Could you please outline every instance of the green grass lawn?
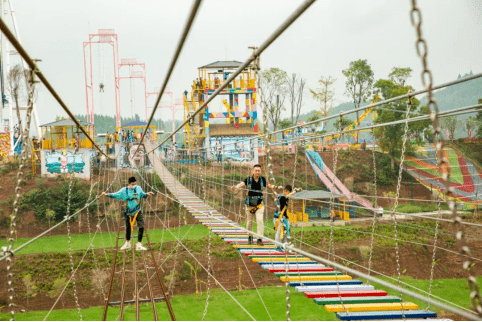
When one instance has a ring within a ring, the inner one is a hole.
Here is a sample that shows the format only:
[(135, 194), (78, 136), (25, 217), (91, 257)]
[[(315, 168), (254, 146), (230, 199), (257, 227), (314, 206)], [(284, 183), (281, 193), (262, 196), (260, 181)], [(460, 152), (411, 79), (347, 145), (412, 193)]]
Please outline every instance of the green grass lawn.
[[(206, 319), (215, 321), (230, 320), (242, 321), (251, 319), (225, 292), (219, 289), (215, 289), (211, 293)], [(295, 292), (291, 287), (291, 320), (315, 320), (319, 321), (336, 320), (335, 314), (326, 312), (323, 307), (317, 305), (300, 293)], [(205, 294), (196, 299), (196, 295), (181, 295), (175, 296), (171, 303), (177, 320), (190, 321), (201, 321), (204, 309), (206, 298)], [(273, 320), (286, 320), (286, 311), (285, 290), (284, 286), (280, 287), (269, 286), (258, 289), (260, 294)], [(243, 307), (257, 320), (271, 320), (255, 290), (245, 290), (240, 292), (234, 291), (230, 292)], [(80, 320), (76, 309), (54, 310), (49, 316), (47, 320)], [(25, 313), (19, 313), (15, 315), (17, 320), (31, 321), (44, 319), (48, 311), (32, 311)], [(103, 307), (92, 307), (82, 310), (83, 320), (102, 320)], [(141, 305), (141, 320), (153, 320), (151, 303)], [(158, 312), (159, 320), (171, 320), (165, 303), (157, 303), (156, 307)], [(131, 305), (125, 309), (125, 320), (136, 320), (135, 307)], [(117, 308), (109, 308), (107, 320), (116, 320), (121, 310)], [(2, 313), (0, 317), (3, 320), (10, 320), (9, 314)]]
[[(223, 290), (216, 289), (211, 292), (208, 312), (206, 318), (208, 320), (252, 320)], [(300, 293), (291, 288), (291, 320), (336, 320), (335, 314), (326, 312), (323, 306), (317, 305)], [(467, 308), (471, 307), (468, 288), (465, 279), (435, 279), (433, 286), (433, 294)], [(177, 320), (201, 320), (206, 298), (205, 294), (198, 298), (194, 295), (178, 295), (171, 301)], [(286, 320), (286, 313), (285, 290), (284, 286), (271, 286), (258, 289), (273, 320)], [(234, 291), (230, 292), (256, 320), (270, 320), (270, 319), (255, 290), (245, 290), (241, 292)], [(76, 309), (54, 310), (49, 316), (47, 320), (80, 320)], [(16, 319), (28, 321), (43, 320), (48, 311), (32, 311), (30, 312), (16, 314)], [(82, 310), (83, 320), (100, 320), (103, 312), (103, 307), (92, 307)], [(402, 277), (403, 281), (424, 290), (428, 290), (429, 281), (414, 279), (410, 277)], [(153, 320), (151, 303), (141, 305), (141, 320)], [(165, 303), (157, 303), (157, 308), (160, 320), (170, 320)], [(131, 305), (126, 308), (125, 315), (125, 320), (135, 320), (135, 307)], [(417, 303), (421, 309), (426, 309), (426, 303), (403, 295), (403, 301)], [(109, 308), (107, 320), (115, 320), (119, 314), (119, 308)], [(0, 320), (6, 320), (10, 318), (9, 314), (4, 313), (0, 315)], [(431, 310), (442, 313), (440, 309), (432, 306)], [(398, 296), (398, 292), (388, 291), (390, 295)], [(478, 283), (482, 282), (482, 278), (478, 278)]]
[[(27, 254), (51, 252), (64, 252), (68, 251), (68, 235), (58, 235), (56, 236), (44, 236), (21, 250), (17, 254)], [(208, 230), (202, 225), (189, 226), (181, 226), (181, 237), (185, 235), (185, 239), (199, 239), (208, 234)], [(100, 233), (96, 235), (93, 241), (94, 248), (102, 248), (103, 246), (102, 240), (103, 238), (105, 247), (115, 247), (115, 233), (103, 233), (101, 237)], [(79, 250), (86, 249), (89, 243), (89, 234), (78, 234), (76, 235), (72, 235), (72, 250)], [(162, 229), (148, 230), (151, 243), (157, 243), (161, 242), (162, 236)], [(164, 236), (163, 241), (166, 242), (176, 240), (169, 232), (164, 232)], [(19, 246), (31, 239), (29, 238), (20, 238), (15, 241), (14, 248)], [(169, 230), (177, 236), (178, 230), (176, 227)], [(0, 240), (0, 246), (8, 245), (6, 240)], [(119, 242), (123, 245), (123, 239)], [(146, 242), (145, 237), (143, 242)]]
[[(470, 297), (469, 298), (470, 293), (466, 279), (434, 279), (432, 291), (432, 294), (440, 297), (453, 303), (466, 308), (472, 308)], [(415, 279), (408, 276), (402, 277), (402, 281), (407, 283), (415, 287), (428, 292), (429, 288), (429, 280)], [(404, 302), (412, 302), (419, 305), (421, 310), (427, 308), (427, 303), (405, 295), (402, 297)], [(389, 295), (399, 296), (399, 293), (391, 290), (386, 290)], [(430, 310), (440, 313), (442, 310), (431, 305)], [(396, 285), (397, 282), (386, 278), (381, 278)], [(482, 283), (482, 277), (477, 277), (477, 281), (479, 285)], [(406, 287), (403, 284), (404, 288), (417, 292), (416, 290)], [(371, 283), (373, 285), (377, 288), (377, 284)]]
[(460, 164), (459, 162), (457, 153), (452, 149), (447, 149), (448, 159), (449, 157), (449, 163), (451, 167), (451, 181), (456, 183), (463, 184), (464, 180), (462, 172), (460, 168)]
[[(29, 245), (15, 254), (29, 254), (55, 252), (64, 252), (68, 251), (68, 235), (57, 235), (55, 236), (45, 236), (39, 239), (30, 245)], [(192, 226), (181, 226), (181, 237), (184, 239), (199, 239), (208, 235), (208, 229), (201, 224), (197, 224)], [(101, 235), (97, 234), (93, 241), (94, 248), (102, 248), (104, 244), (107, 248), (115, 246), (115, 233), (107, 233), (105, 232)], [(72, 234), (72, 250), (79, 250), (86, 249), (89, 243), (89, 234)], [(162, 229), (148, 230), (151, 243), (157, 243), (161, 242), (162, 236)], [(303, 231), (314, 231), (330, 229), (330, 227), (305, 227)], [(175, 238), (168, 232), (164, 232), (163, 242), (175, 241)], [(32, 238), (20, 238), (15, 241), (14, 248), (18, 247)], [(273, 232), (272, 225), (273, 227), (272, 219), (265, 222), (265, 228), (269, 228)], [(169, 229), (176, 237), (178, 233), (178, 228)], [(6, 240), (0, 240), (0, 246), (7, 246)], [(294, 228), (293, 231), (301, 231), (301, 228)], [(253, 231), (256, 231), (256, 222), (253, 226)], [(124, 243), (121, 239), (120, 243)], [(143, 242), (146, 242), (145, 237)]]

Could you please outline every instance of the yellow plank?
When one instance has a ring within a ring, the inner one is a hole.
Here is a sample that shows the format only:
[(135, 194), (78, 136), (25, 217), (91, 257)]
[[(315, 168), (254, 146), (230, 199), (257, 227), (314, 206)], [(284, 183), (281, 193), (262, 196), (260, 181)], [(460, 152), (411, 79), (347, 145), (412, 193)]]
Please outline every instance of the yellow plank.
[[(272, 258), (271, 257), (267, 258), (262, 257), (264, 258), (252, 258), (252, 261), (257, 262), (285, 262), (286, 258), (285, 257), (281, 257), (277, 258), (276, 257)], [(303, 258), (288, 258), (288, 262), (305, 261), (312, 261), (311, 259), (306, 257), (301, 257)]]
[(378, 311), (395, 311), (402, 310), (402, 304), (403, 306), (403, 310), (419, 310), (419, 305), (409, 302), (405, 302), (403, 303), (378, 303), (356, 304), (334, 305), (325, 305), (325, 309), (329, 312), (344, 312), (344, 306), (347, 312), (355, 312)]
[(282, 282), (306, 281), (323, 281), (342, 280), (351, 280), (352, 278), (351, 276), (345, 275), (338, 275), (337, 277), (333, 275), (327, 275), (325, 276), (288, 276), (288, 278), (286, 278), (286, 276), (279, 277)]

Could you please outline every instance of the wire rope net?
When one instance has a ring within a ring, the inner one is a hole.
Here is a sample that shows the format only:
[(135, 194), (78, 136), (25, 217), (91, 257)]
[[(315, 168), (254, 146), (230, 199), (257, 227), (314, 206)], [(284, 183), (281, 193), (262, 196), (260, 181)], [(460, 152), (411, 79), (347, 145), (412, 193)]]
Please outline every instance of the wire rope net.
[[(448, 162), (449, 158), (444, 153), (444, 147), (440, 141), (440, 127), (438, 123), (442, 115), (438, 111), (437, 103), (433, 99), (432, 73), (428, 70), (426, 61), (427, 51), (427, 46), (421, 34), (421, 15), (415, 0), (412, 0), (412, 9), (411, 14), (412, 22), (416, 28), (418, 37), (417, 44), (417, 51), (422, 60), (424, 68), (422, 75), (422, 79), (427, 87), (427, 91), (429, 98), (429, 105), (434, 111), (431, 116), (435, 135), (437, 155), (436, 160), (446, 182), (445, 192), (448, 197), (448, 202), (456, 230), (455, 235), (460, 245), (463, 267), (467, 271), (470, 290), (470, 295), (475, 309), (482, 316), (481, 298), (477, 282), (470, 271), (471, 266), (480, 259), (472, 255), (465, 242), (465, 238), (470, 236), (463, 231), (463, 227), (470, 224), (476, 226), (476, 223), (464, 222), (457, 210), (457, 204), (454, 199), (450, 199), (453, 194), (453, 189), (450, 185), (450, 178), (454, 179), (458, 175), (451, 175), (451, 167)], [(214, 196), (219, 193), (221, 197), (220, 211), (227, 216), (234, 217), (234, 221), (240, 223), (246, 213), (242, 197), (239, 201), (239, 206), (237, 210), (238, 203), (234, 200), (234, 207), (225, 208), (224, 189), (227, 185), (225, 181), (224, 163), (221, 161), (221, 183), (217, 182), (214, 164), (211, 168), (211, 173), (209, 177), (208, 164), (210, 151), (201, 151), (203, 147), (198, 147), (198, 171), (188, 167), (184, 168), (176, 159), (178, 155), (175, 149), (172, 156), (173, 162), (170, 167), (171, 172), (181, 178), (184, 174), (188, 180), (187, 187), (201, 196), (207, 208), (201, 210), (194, 209), (211, 218), (210, 209), (214, 209), (218, 206)], [(354, 232), (358, 234), (367, 234), (370, 239), (370, 252), (366, 268), (359, 264), (360, 270), (366, 270), (368, 277), (372, 274), (383, 274), (372, 269), (374, 241), (375, 236), (395, 239), (395, 246), (397, 274), (397, 281), (399, 286), (406, 284), (401, 280), (400, 264), (399, 243), (404, 240), (398, 234), (402, 227), (413, 227), (417, 225), (397, 221), (397, 208), (400, 197), (400, 190), (402, 182), (403, 166), (404, 161), (409, 159), (405, 155), (405, 147), (407, 139), (407, 129), (409, 123), (421, 120), (420, 116), (410, 117), (411, 103), (411, 98), (416, 93), (409, 93), (404, 99), (408, 98), (408, 104), (405, 117), (400, 123), (382, 124), (378, 126), (389, 126), (399, 124), (404, 124), (403, 144), (396, 190), (395, 203), (390, 212), (393, 221), (394, 237), (388, 236), (382, 233), (376, 235), (377, 217), (375, 213), (372, 220), (371, 232)], [(175, 281), (174, 277), (178, 263), (179, 251), (182, 247), (188, 252), (190, 251), (183, 241), (185, 237), (181, 233), (181, 227), (189, 225), (184, 211), (189, 208), (181, 201), (173, 199), (164, 184), (164, 195), (166, 199), (164, 206), (164, 222), (155, 212), (158, 205), (157, 198), (154, 206), (151, 200), (147, 201), (146, 205), (152, 212), (163, 226), (161, 241), (159, 251), (163, 250), (164, 236), (170, 227), (170, 219), (167, 207), (167, 199), (171, 200), (174, 206), (172, 210), (178, 210), (177, 238), (174, 230), (168, 232), (176, 239), (171, 251), (175, 253), (174, 265), (171, 271), (172, 278), (169, 284), (169, 295), (173, 296)], [(432, 294), (435, 262), (439, 250), (449, 252), (453, 250), (446, 249), (437, 245), (440, 235), (452, 233), (441, 230), (439, 226), (442, 222), (441, 197), (438, 193), (437, 206), (437, 217), (428, 220), (435, 220), (435, 225), (433, 243), (429, 246), (433, 247), (429, 286), (426, 311), (430, 308), (432, 297), (437, 298)], [(272, 153), (276, 150), (277, 142), (276, 133), (270, 132), (268, 128), (268, 119), (266, 113), (267, 105), (264, 101), (263, 117), (264, 121), (264, 133), (261, 137), (264, 142), (265, 155), (264, 160), (269, 184), (275, 184), (274, 166), (272, 157)], [(81, 212), (70, 215), (70, 206), (73, 176), (71, 175), (69, 183), (67, 214), (64, 218), (68, 231), (71, 275), (71, 279), (74, 286), (74, 293), (76, 305), (80, 319), (82, 319), (79, 302), (76, 291), (74, 262), (72, 255), (72, 248), (70, 226), (69, 220)], [(298, 161), (298, 156), (301, 149), (301, 137), (295, 140), (294, 133), (299, 131), (299, 126), (294, 125), (293, 130), (294, 165), (292, 178), (283, 176), (282, 183), (291, 181), (293, 188), (301, 181), (301, 165)], [(291, 317), (291, 306), (288, 258), (295, 249), (292, 245), (286, 243), (281, 245), (285, 261), (284, 270), (285, 276), (286, 315), (288, 321)], [(207, 262), (207, 267), (203, 267), (207, 274), (207, 295), (202, 320), (205, 320), (209, 304), (211, 289), (210, 282), (211, 278), (218, 283), (214, 275), (211, 260), (211, 248), (212, 244), (211, 233), (208, 233)], [(330, 234), (328, 250), (319, 250), (328, 256), (328, 261), (347, 260), (335, 252), (334, 233), (334, 224), (333, 220), (330, 224)], [(332, 187), (329, 205), (333, 217), (335, 212), (335, 180), (337, 171), (338, 147), (336, 140), (333, 150), (334, 177), (331, 181)], [(103, 167), (103, 176), (101, 165), (97, 184), (98, 189), (106, 191), (115, 179), (110, 176), (106, 160)], [(247, 171), (249, 176), (249, 168), (244, 167), (241, 163), (236, 164), (231, 162), (230, 167), (231, 182), (235, 182), (235, 173), (240, 175)], [(372, 153), (373, 165), (375, 210), (378, 206), (377, 185), (377, 166), (374, 149)], [(91, 236), (90, 222), (88, 225), (89, 243), (86, 250), (86, 254), (91, 252), (96, 269), (98, 265), (93, 245), (93, 240), (96, 236)], [(86, 204), (87, 217), (89, 217), (89, 205), (97, 199), (93, 194), (95, 184), (91, 178), (88, 198)], [(106, 216), (105, 220), (111, 244), (113, 244), (112, 236), (116, 223), (112, 217)], [(152, 302), (152, 291), (148, 274), (148, 268), (144, 254), (142, 254), (143, 266), (147, 280), (146, 286)], [(105, 260), (109, 262), (102, 232), (100, 226), (103, 221), (98, 218), (96, 233), (100, 232)], [(139, 320), (139, 299), (143, 286), (139, 290), (135, 279), (136, 316)], [(144, 173), (138, 173), (144, 181), (144, 186), (148, 188), (153, 181), (153, 176), (150, 177)], [(335, 273), (336, 286), (344, 312), (347, 312), (340, 293), (340, 284), (337, 276)], [(303, 241), (303, 229), (302, 227), (300, 239), (293, 238), (300, 244), (307, 247), (313, 252), (314, 248)], [(11, 246), (9, 238), (9, 246), (6, 258), (10, 265), (13, 252), (13, 240)], [(462, 112), (473, 112), (473, 107), (467, 107), (466, 110), (452, 111), (444, 116)], [(269, 192), (264, 209), (266, 219), (268, 213), (273, 207), (268, 206)], [(282, 167), (284, 172), (286, 154), (282, 144)], [(256, 285), (240, 252), (239, 254), (257, 291)], [(135, 262), (136, 258), (132, 249), (132, 256), (134, 277), (137, 269)], [(336, 134), (340, 136), (351, 131), (342, 130), (340, 121), (340, 126)], [(8, 275), (9, 291), (13, 288), (11, 271)], [(10, 229), (12, 238), (12, 231), (15, 227), (16, 216), (13, 216)], [(253, 54), (253, 58), (259, 69), (259, 51), (257, 55)], [(307, 168), (307, 158), (305, 158), (305, 184), (308, 188), (308, 182), (306, 178)], [(18, 183), (16, 190), (17, 198), (14, 205), (18, 202), (20, 187)], [(207, 187), (214, 189), (210, 193), (213, 200), (207, 194)], [(174, 194), (178, 193), (179, 186), (175, 183)], [(321, 140), (331, 133), (325, 133), (319, 136)], [(274, 260), (270, 259), (271, 268), (276, 266)], [(10, 298), (9, 306), (13, 308), (13, 297)], [(269, 312), (258, 291), (258, 293), (269, 316)], [(121, 308), (120, 319), (123, 319), (124, 309)], [(104, 213), (109, 212), (104, 203), (103, 208)], [(148, 229), (151, 229), (151, 221), (147, 221)], [(300, 271), (298, 269), (298, 276), (302, 286)], [(101, 206), (97, 205), (98, 212), (101, 212)], [(467, 175), (462, 174), (457, 177), (462, 178)], [(271, 232), (267, 227), (263, 232)], [(122, 295), (122, 305), (124, 305), (124, 295)], [(297, 269), (300, 263), (295, 260)], [(404, 308), (402, 303), (401, 307), (403, 316)], [(275, 207), (280, 210), (278, 205), (275, 201)], [(272, 197), (276, 201), (276, 192)], [(21, 154), (24, 159), (26, 151)], [(156, 153), (151, 151), (154, 159)], [(413, 244), (418, 243), (413, 241), (407, 241)], [(126, 255), (123, 259), (125, 267)], [(432, 169), (425, 166), (424, 170)], [(428, 245), (426, 242), (417, 244)], [(21, 170), (17, 176), (21, 177)], [(28, 125), (25, 130), (28, 134)], [(113, 266), (117, 265), (114, 259)], [(104, 289), (102, 293), (105, 298)], [(262, 93), (261, 88), (258, 93)], [(367, 283), (371, 279), (367, 278)], [(402, 292), (400, 298), (402, 302)], [(19, 211), (16, 207), (15, 212)], [(336, 206), (339, 207), (339, 201)], [(12, 310), (12, 319), (14, 315)], [(162, 267), (163, 263), (158, 267)]]
[(14, 236), (16, 232), (16, 220), (19, 210), (19, 203), (21, 195), (21, 184), (24, 176), (23, 169), (26, 164), (27, 155), (26, 144), (29, 137), (30, 126), (32, 111), (34, 103), (34, 98), (36, 78), (36, 68), (32, 68), (29, 73), (28, 84), (28, 98), (27, 119), (23, 134), (23, 141), (21, 153), (21, 160), (18, 171), (16, 176), (17, 180), (15, 189), (15, 193), (13, 205), (13, 211), (11, 215), (9, 230), (8, 246), (5, 252), (6, 253), (7, 267), (8, 301), (8, 305), (10, 312), (12, 321), (15, 320), (14, 297), (15, 296), (14, 279), (12, 269), (13, 248), (15, 239)]
[[(426, 88), (428, 95), (428, 105), (431, 115), (435, 147), (438, 160), (437, 164), (442, 174), (442, 177), (445, 182), (445, 192), (447, 197), (446, 201), (452, 213), (452, 217), (454, 226), (457, 231), (456, 237), (459, 243), (460, 253), (466, 255), (470, 255), (470, 250), (465, 242), (465, 237), (463, 229), (461, 225), (462, 219), (457, 210), (457, 205), (455, 200), (450, 198), (453, 193), (453, 187), (450, 186), (450, 179), (451, 171), (447, 166), (449, 161), (445, 158), (443, 144), (440, 140), (441, 132), (439, 121), (439, 110), (437, 102), (434, 98), (433, 91), (433, 79), (431, 71), (428, 67), (428, 63), (427, 59), (428, 53), (428, 45), (422, 34), (422, 16), (416, 0), (411, 0), (411, 7), (410, 16), (412, 25), (415, 27), (417, 36), (416, 47), (417, 54), (421, 58), (423, 69), (421, 76), (422, 83)], [(482, 317), (482, 298), (480, 292), (479, 286), (475, 277), (473, 277), (470, 270), (472, 262), (465, 257), (463, 259), (463, 267), (467, 275), (467, 279), (470, 291), (470, 297), (474, 308), (480, 317)]]
[(69, 254), (71, 273), (72, 284), (74, 297), (77, 310), (81, 322), (83, 319), (77, 294), (77, 289), (75, 276), (74, 263), (73, 255), (72, 250), (72, 240), (69, 220), (70, 214), (71, 200), (74, 176), (75, 176), (75, 158), (76, 156), (74, 152), (74, 162), (71, 167), (71, 171), (69, 180), (68, 193), (68, 197), (66, 215), (63, 219), (67, 219), (66, 224), (68, 235)]

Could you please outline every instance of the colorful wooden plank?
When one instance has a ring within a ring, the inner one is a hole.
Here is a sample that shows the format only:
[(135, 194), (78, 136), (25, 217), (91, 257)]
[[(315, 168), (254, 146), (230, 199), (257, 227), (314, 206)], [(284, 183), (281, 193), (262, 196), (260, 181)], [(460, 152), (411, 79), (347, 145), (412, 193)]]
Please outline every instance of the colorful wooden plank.
[(313, 286), (320, 285), (318, 286), (335, 285), (359, 285), (363, 284), (363, 282), (359, 280), (345, 280), (341, 281), (300, 281), (290, 282), (290, 286), (294, 287), (299, 286)]
[(280, 277), (281, 282), (299, 281), (303, 281), (332, 280), (337, 280), (335, 279), (342, 280), (351, 280), (352, 278), (351, 276), (345, 275), (340, 275), (338, 276), (333, 275), (329, 276), (290, 276), (286, 277), (284, 276)]
[[(334, 291), (304, 291), (304, 295), (309, 298), (313, 298), (334, 297), (352, 297), (373, 296), (386, 296), (387, 292), (383, 290), (340, 290), (338, 293), (338, 289)], [(344, 285), (340, 285), (341, 288)]]
[(325, 305), (325, 309), (329, 312), (335, 313), (342, 312), (357, 312), (380, 311), (387, 311), (410, 310), (419, 310), (419, 305), (409, 302), (405, 302), (403, 303), (372, 303), (337, 305), (339, 304), (333, 305)]
[(350, 304), (361, 304), (366, 303), (364, 304), (373, 303), (400, 303), (400, 298), (396, 296), (368, 296), (366, 297), (350, 297), (341, 299), (339, 298), (313, 298), (314, 302), (319, 305), (337, 305), (335, 304), (341, 305), (343, 302), (343, 305)]

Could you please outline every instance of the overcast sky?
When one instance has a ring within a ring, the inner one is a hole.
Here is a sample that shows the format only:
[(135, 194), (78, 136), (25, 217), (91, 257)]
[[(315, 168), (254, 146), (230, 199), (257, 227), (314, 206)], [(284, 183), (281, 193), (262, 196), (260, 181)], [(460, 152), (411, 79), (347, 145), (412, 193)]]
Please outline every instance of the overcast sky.
[[(161, 85), (191, 5), (191, 1), (131, 0), (87, 0), (79, 1), (57, 0), (13, 0), (20, 34), (24, 46), (32, 57), (41, 59), (40, 68), (73, 112), (85, 114), (85, 94), (82, 43), (88, 40), (88, 34), (103, 28), (115, 29), (119, 39), (119, 58), (134, 58), (146, 64), (148, 92)], [(316, 88), (319, 76), (331, 76), (335, 78), (336, 104), (350, 99), (344, 95), (345, 79), (341, 72), (354, 60), (367, 59), (373, 70), (376, 78), (386, 78), (392, 67), (411, 67), (414, 71), (413, 77), (407, 81), (417, 89), (421, 89), (420, 73), (421, 63), (415, 52), (415, 31), (410, 22), (410, 0), (318, 0), (261, 55), (262, 68), (277, 67), (291, 73), (299, 73), (306, 79), (308, 88)], [(224, 1), (204, 0), (169, 85), (176, 98), (180, 98), (184, 89), (190, 89), (191, 81), (197, 77), (197, 67), (223, 59), (245, 61), (250, 53), (248, 46), (261, 44), (293, 11), (302, 2), (291, 0), (264, 0)], [(423, 31), (428, 43), (428, 63), (433, 72), (435, 85), (455, 79), (459, 73), (482, 72), (482, 0), (418, 0), (423, 18)], [(107, 45), (94, 45), (93, 50), (93, 62), (96, 112), (114, 115), (112, 49)], [(133, 97), (136, 112), (143, 117), (144, 111), (142, 82), (135, 80), (132, 92), (129, 80), (121, 80), (122, 115), (130, 115), (130, 98)], [(66, 115), (43, 87), (37, 101), (40, 123), (53, 122), (55, 115)], [(302, 113), (318, 107), (307, 95)], [(105, 93), (98, 95), (98, 83), (104, 75)], [(157, 116), (169, 119), (171, 114), (162, 110)], [(149, 106), (153, 105), (156, 97), (150, 97)], [(12, 56), (12, 64), (19, 59)], [(176, 118), (183, 118), (180, 111)]]

